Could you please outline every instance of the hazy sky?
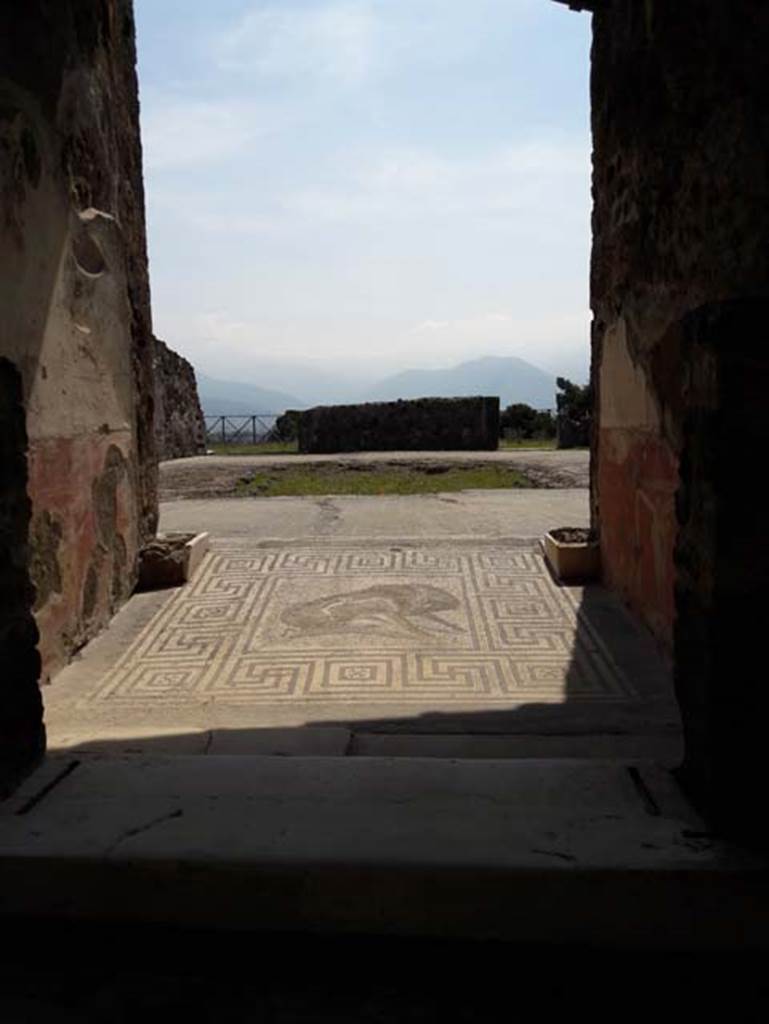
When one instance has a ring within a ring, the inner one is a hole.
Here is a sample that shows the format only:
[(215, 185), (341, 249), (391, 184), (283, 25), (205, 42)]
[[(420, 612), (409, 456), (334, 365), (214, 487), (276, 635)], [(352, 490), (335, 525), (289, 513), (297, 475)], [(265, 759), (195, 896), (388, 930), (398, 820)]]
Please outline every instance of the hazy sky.
[(376, 373), (416, 366), (444, 366), (479, 355), (520, 355), (545, 368), (575, 374), (575, 366), (588, 364), (589, 155), (588, 71), (589, 19), (549, 0), (135, 0), (155, 331), (210, 376), (258, 380), (258, 363), (288, 360)]

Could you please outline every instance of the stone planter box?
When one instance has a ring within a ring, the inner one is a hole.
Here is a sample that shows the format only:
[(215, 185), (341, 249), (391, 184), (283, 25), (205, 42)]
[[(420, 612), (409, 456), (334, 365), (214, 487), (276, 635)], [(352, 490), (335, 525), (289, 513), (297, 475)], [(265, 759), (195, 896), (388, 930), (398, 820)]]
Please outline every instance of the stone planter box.
[(561, 583), (585, 583), (596, 579), (601, 575), (600, 544), (591, 530), (577, 528), (561, 528), (552, 530), (545, 534), (543, 541), (544, 554), (553, 573)]
[(145, 591), (180, 586), (192, 579), (209, 547), (209, 534), (171, 533), (159, 535), (142, 550), (140, 558), (139, 580), (137, 589)]

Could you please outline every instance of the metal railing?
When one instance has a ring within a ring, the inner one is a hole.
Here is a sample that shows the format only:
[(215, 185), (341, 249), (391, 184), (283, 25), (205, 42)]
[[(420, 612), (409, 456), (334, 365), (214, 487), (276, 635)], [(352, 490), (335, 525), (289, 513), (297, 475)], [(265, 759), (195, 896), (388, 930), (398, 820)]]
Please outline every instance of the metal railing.
[(246, 415), (208, 415), (204, 417), (206, 425), (206, 442), (228, 444), (245, 444), (256, 445), (270, 441), (274, 439), (274, 428), (280, 413), (261, 413)]

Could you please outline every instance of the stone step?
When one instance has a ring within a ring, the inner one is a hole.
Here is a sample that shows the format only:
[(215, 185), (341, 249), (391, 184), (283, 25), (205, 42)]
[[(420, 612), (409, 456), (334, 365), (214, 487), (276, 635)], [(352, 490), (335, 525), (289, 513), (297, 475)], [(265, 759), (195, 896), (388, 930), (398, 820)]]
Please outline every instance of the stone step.
[(639, 948), (732, 948), (767, 944), (769, 929), (769, 891), (765, 861), (714, 840), (684, 800), (667, 772), (647, 762), (555, 760), (448, 760), (439, 758), (212, 756), (50, 758), (0, 810), (0, 913), (18, 915), (189, 926), (489, 938), (526, 942), (596, 943)]
[(352, 727), (314, 725), (306, 728), (196, 729), (102, 727), (89, 732), (58, 734), (48, 749), (57, 754), (85, 755), (194, 754), (213, 756), (225, 754), (276, 756), (432, 757), (446, 759), (571, 758), (635, 759), (652, 760), (672, 769), (681, 762), (683, 755), (682, 739), (678, 731), (667, 734), (489, 734), (422, 732), (380, 732)]

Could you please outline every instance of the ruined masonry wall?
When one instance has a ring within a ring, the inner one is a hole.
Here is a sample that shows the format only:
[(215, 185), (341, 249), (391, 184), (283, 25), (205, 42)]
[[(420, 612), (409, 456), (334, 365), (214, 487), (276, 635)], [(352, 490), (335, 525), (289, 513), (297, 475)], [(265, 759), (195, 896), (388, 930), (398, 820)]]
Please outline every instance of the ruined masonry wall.
[(727, 4), (703, 4), (696, 0), (637, 3), (633, 0), (614, 0), (597, 6), (593, 19), (592, 96), (594, 147), (594, 192), (592, 281), (594, 381), (599, 402), (592, 498), (600, 526), (605, 576), (669, 648), (673, 641), (676, 538), (679, 526), (676, 509), (680, 462), (686, 444), (688, 412), (693, 403), (708, 402), (705, 366), (693, 362), (685, 318), (715, 302), (767, 295), (769, 200), (767, 193), (767, 85), (765, 59), (769, 7), (758, 0), (736, 0)]
[(318, 407), (302, 412), (299, 421), (299, 450), (308, 453), (324, 453), (366, 451), (429, 450), (496, 450), (499, 438), (499, 399), (495, 397), (470, 397), (466, 398), (427, 398), (390, 402)]
[(593, 503), (600, 529), (605, 578), (639, 612), (674, 655), (675, 684), (684, 722), (686, 757), (679, 777), (721, 833), (769, 846), (769, 832), (757, 810), (767, 789), (765, 735), (769, 698), (763, 671), (769, 622), (766, 582), (769, 572), (769, 533), (759, 492), (769, 440), (769, 106), (769, 5), (763, 0), (732, 0), (728, 3), (611, 0), (597, 5), (593, 21), (594, 239), (592, 278), (594, 380), (598, 393), (598, 429), (593, 474)]
[(157, 452), (160, 459), (173, 459), (206, 453), (206, 435), (205, 422), (199, 399), (194, 369), (192, 364), (172, 350), (161, 340), (155, 338), (155, 428)]
[(0, 352), (20, 373), (27, 417), (29, 493), (33, 505), (30, 533), (32, 578), (37, 590), (35, 608), (45, 675), (50, 675), (103, 626), (134, 586), (138, 547), (154, 533), (157, 518), (156, 471), (153, 419), (153, 369), (132, 5), (129, 0), (33, 0), (4, 17), (0, 37), (0, 287)]

